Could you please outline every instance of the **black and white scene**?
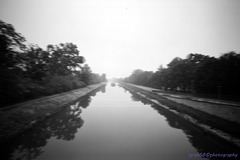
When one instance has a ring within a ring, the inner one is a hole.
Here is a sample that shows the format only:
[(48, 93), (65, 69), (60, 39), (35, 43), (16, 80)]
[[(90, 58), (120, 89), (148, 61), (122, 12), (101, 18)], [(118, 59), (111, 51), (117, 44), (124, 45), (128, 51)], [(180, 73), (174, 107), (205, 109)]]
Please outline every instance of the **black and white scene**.
[(0, 0), (0, 160), (7, 160), (222, 160), (240, 160), (240, 0)]

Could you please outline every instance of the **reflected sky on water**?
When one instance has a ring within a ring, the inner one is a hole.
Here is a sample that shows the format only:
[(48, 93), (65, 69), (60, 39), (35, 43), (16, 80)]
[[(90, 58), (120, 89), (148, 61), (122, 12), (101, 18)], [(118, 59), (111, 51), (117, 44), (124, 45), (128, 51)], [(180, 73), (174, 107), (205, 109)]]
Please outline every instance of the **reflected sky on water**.
[(135, 94), (128, 91), (117, 85), (107, 85), (86, 96), (57, 114), (47, 120), (43, 123), (16, 138), (5, 145), (2, 156), (5, 159), (31, 160), (29, 159), (44, 160), (109, 160), (159, 160), (188, 159), (189, 154), (202, 152), (219, 153), (229, 153), (229, 151), (215, 139), (193, 126), (189, 123), (167, 111), (167, 110), (153, 104)]

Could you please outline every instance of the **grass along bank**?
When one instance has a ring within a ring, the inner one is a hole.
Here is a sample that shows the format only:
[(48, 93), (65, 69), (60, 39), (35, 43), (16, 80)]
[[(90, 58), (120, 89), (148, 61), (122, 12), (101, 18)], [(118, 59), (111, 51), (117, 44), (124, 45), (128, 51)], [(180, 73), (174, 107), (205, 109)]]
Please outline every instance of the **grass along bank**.
[(5, 142), (23, 132), (31, 128), (56, 113), (60, 111), (65, 107), (75, 102), (80, 98), (92, 92), (105, 85), (105, 83), (98, 83), (100, 84), (96, 84), (92, 85), (79, 89), (63, 93), (45, 97), (18, 104), (4, 108), (0, 109), (0, 144)]

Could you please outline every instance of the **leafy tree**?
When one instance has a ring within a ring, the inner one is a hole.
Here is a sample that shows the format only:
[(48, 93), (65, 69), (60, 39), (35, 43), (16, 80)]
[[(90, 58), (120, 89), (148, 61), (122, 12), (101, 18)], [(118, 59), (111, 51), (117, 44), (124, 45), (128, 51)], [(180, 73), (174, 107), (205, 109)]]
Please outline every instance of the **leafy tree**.
[(240, 95), (240, 76), (239, 78), (240, 72), (240, 54), (238, 54), (234, 52), (230, 52), (223, 55), (219, 58), (219, 64), (220, 72), (219, 70), (220, 76), (219, 76), (220, 81), (218, 85), (222, 88), (222, 92), (226, 94), (236, 94)]
[(15, 31), (14, 27), (10, 24), (8, 24), (0, 20), (0, 67), (2, 70), (5, 69), (10, 69), (14, 68), (19, 67), (18, 64), (22, 61), (20, 52), (18, 51), (23, 51), (25, 48), (24, 41), (25, 43), (25, 38)]
[(138, 70), (134, 70), (132, 74), (126, 79), (124, 80), (130, 83), (138, 84), (139, 85), (143, 85), (150, 86), (153, 74), (153, 72), (151, 71), (144, 71), (140, 69), (136, 69)]
[(91, 68), (86, 64), (82, 67), (82, 70), (80, 76), (82, 81), (87, 84), (90, 84), (92, 71), (91, 72)]
[(170, 87), (170, 84), (168, 76), (169, 76), (169, 72), (168, 74), (169, 70), (167, 68), (163, 68), (161, 65), (155, 73), (153, 73), (151, 82), (151, 86), (154, 87), (161, 89), (166, 89)]
[(186, 66), (183, 59), (182, 59), (178, 57), (174, 58), (168, 65), (168, 70), (167, 74), (168, 72), (167, 78), (168, 76), (168, 88), (169, 88), (173, 90), (175, 90), (180, 87), (182, 88), (184, 85), (184, 79), (186, 74), (185, 70), (186, 72)]
[(25, 38), (15, 31), (14, 27), (10, 24), (8, 24), (0, 20), (0, 104), (3, 105), (7, 103), (9, 101), (14, 101), (20, 98), (21, 96), (22, 91), (23, 93), (22, 86), (20, 83), (25, 84), (28, 80), (24, 79), (23, 76), (23, 68), (22, 64), (24, 60), (22, 54), (25, 48), (24, 41), (25, 43)]
[(29, 49), (27, 50), (26, 55), (26, 63), (25, 61), (26, 74), (30, 76), (31, 79), (36, 80), (42, 80), (45, 76), (46, 78), (48, 71), (49, 73), (50, 57), (50, 53), (35, 45), (31, 45)]
[(185, 59), (184, 60), (185, 65), (184, 72), (185, 72), (184, 76), (183, 85), (184, 83), (182, 90), (185, 91), (189, 91), (193, 92), (195, 90), (194, 85), (195, 82), (198, 81), (197, 75), (199, 74), (199, 70), (198, 72), (199, 67), (203, 65), (206, 62), (211, 59), (211, 57), (196, 53), (194, 54), (192, 53), (186, 56), (188, 57)]
[(210, 57), (210, 58), (205, 60), (204, 62), (199, 65), (196, 71), (195, 76), (193, 87), (195, 92), (200, 93), (216, 93), (217, 91), (217, 86), (219, 85), (220, 81), (220, 74), (219, 70), (220, 71), (218, 59), (214, 58), (215, 57)]
[(66, 44), (61, 43), (60, 45), (49, 45), (47, 46), (47, 50), (50, 54), (49, 69), (50, 73), (56, 75), (67, 75), (76, 72), (78, 68), (79, 70), (81, 67), (80, 63), (81, 64), (84, 63), (85, 59), (83, 58), (85, 57), (79, 56), (79, 52), (76, 45), (75, 45), (71, 43), (64, 43)]
[(194, 53), (196, 54), (190, 53), (192, 54), (187, 55), (186, 59), (182, 59), (177, 57), (172, 60), (168, 65), (168, 73), (167, 77), (168, 81), (168, 88), (175, 90), (177, 89), (183, 91), (193, 91), (194, 89), (194, 83), (197, 79), (196, 78), (198, 74), (197, 70), (202, 64), (203, 63), (209, 59), (209, 56), (205, 56), (200, 54)]
[(103, 82), (107, 81), (106, 74), (102, 74), (101, 77), (101, 81)]

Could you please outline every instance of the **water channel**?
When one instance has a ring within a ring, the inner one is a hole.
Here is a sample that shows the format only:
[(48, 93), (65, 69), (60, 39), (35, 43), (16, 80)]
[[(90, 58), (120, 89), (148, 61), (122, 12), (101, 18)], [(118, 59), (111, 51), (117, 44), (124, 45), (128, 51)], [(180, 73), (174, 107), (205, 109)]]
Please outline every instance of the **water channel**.
[(212, 137), (207, 135), (189, 123), (158, 106), (152, 104), (133, 93), (117, 85), (113, 87), (109, 84), (86, 96), (45, 121), (39, 125), (10, 141), (4, 148), (1, 155), (4, 159), (25, 160), (118, 160), (172, 160), (177, 159), (182, 160), (195, 158), (188, 158), (189, 154), (204, 153), (230, 153), (227, 149)]

